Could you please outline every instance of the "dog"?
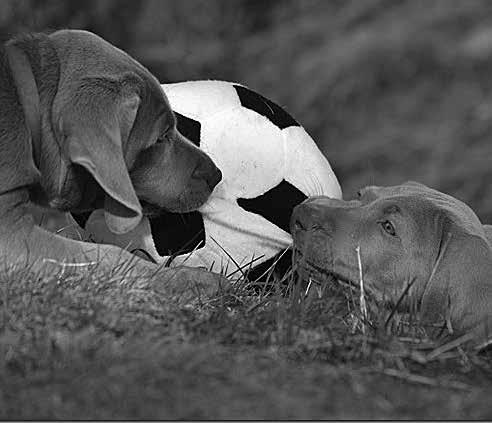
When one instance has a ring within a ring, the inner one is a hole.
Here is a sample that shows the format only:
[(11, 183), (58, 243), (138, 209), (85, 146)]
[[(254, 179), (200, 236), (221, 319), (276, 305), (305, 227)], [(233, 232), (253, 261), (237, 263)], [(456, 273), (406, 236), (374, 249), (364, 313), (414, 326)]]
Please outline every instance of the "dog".
[[(51, 232), (40, 226), (40, 216), (48, 214), (66, 216), (67, 212), (81, 213), (103, 208), (108, 228), (119, 235), (136, 227), (144, 215), (155, 215), (164, 210), (175, 212), (189, 212), (203, 204), (221, 178), (221, 173), (210, 158), (176, 130), (176, 119), (156, 78), (144, 67), (124, 52), (92, 33), (78, 30), (62, 30), (49, 34), (31, 34), (11, 39), (0, 50), (0, 203), (0, 257), (5, 268), (19, 264), (39, 269), (49, 262), (82, 263), (96, 261), (102, 265), (113, 266), (117, 260), (136, 260), (133, 255), (114, 246), (87, 243)], [(135, 274), (157, 270), (149, 261), (137, 260)], [(196, 270), (183, 268), (183, 272), (192, 277), (202, 275)]]
[(408, 182), (402, 185), (387, 187), (370, 186), (359, 191), (359, 199), (348, 201), (313, 196), (294, 209), (291, 220), (291, 230), (297, 255), (296, 263), (301, 274), (320, 278), (330, 276), (354, 284), (359, 282), (359, 266), (356, 250), (358, 246), (365, 287), (379, 300), (396, 306), (405, 290), (407, 294), (399, 304), (400, 308), (418, 310), (424, 323), (446, 323), (449, 332), (456, 334), (471, 334), (475, 340), (482, 341), (490, 339), (492, 332), (492, 226), (482, 224), (470, 207), (455, 198), (415, 182)]

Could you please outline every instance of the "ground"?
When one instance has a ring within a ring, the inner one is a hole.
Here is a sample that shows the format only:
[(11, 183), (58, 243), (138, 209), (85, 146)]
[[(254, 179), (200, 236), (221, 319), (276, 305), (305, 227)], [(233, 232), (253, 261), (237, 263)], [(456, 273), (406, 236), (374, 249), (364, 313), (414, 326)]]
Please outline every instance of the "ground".
[[(278, 277), (272, 288), (253, 291), (245, 284), (239, 284), (231, 291), (185, 298), (165, 288), (165, 281), (154, 281), (144, 288), (135, 288), (133, 283), (97, 273), (41, 278), (22, 270), (1, 280), (0, 321), (0, 418), (7, 419), (371, 419), (379, 418), (438, 419), (492, 419), (491, 395), (492, 355), (486, 351), (478, 354), (459, 347), (442, 351), (430, 340), (402, 334), (397, 322), (383, 327), (389, 312), (370, 307), (372, 325), (366, 325), (363, 334), (357, 300), (344, 288), (334, 287), (334, 291), (319, 299), (316, 291), (306, 298), (300, 288), (281, 293)], [(288, 274), (283, 279), (291, 283), (295, 278)]]

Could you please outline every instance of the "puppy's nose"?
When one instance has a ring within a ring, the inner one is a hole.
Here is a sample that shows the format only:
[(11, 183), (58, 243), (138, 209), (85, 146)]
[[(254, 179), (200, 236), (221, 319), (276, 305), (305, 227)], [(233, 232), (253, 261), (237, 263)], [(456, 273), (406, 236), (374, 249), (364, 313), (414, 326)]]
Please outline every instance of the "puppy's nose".
[(313, 210), (308, 203), (302, 203), (295, 207), (292, 214), (290, 222), (290, 232), (294, 237), (297, 232), (307, 231), (311, 229), (313, 225), (314, 221), (313, 216)]
[(211, 160), (204, 160), (195, 168), (192, 174), (192, 179), (198, 179), (205, 180), (207, 184), (211, 191), (215, 188), (216, 185), (220, 182), (222, 178), (222, 174), (220, 170), (215, 165)]
[(212, 177), (208, 180), (208, 184), (211, 189), (212, 191), (216, 185), (222, 180), (222, 173), (220, 169), (216, 167)]
[(316, 227), (321, 227), (328, 231), (332, 232), (334, 225), (334, 221), (338, 212), (344, 208), (347, 203), (342, 200), (334, 199), (324, 196), (316, 196), (306, 199), (305, 201), (294, 208), (291, 219), (291, 224), (290, 229), (293, 236), (297, 233), (303, 231), (308, 231)]

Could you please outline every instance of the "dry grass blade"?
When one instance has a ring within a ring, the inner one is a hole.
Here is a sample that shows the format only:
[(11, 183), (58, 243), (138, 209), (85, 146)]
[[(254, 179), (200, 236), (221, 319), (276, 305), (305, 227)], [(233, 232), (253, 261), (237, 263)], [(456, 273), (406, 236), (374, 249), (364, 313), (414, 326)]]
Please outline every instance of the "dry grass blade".
[(472, 387), (466, 384), (460, 382), (450, 381), (442, 381), (425, 376), (397, 370), (395, 369), (385, 369), (381, 372), (389, 376), (404, 380), (412, 383), (441, 388), (447, 388), (459, 390), (464, 390), (468, 391), (472, 390)]
[[(198, 243), (193, 249), (191, 252), (189, 252), (183, 261), (182, 265), (186, 265), (185, 264), (190, 258), (202, 245), (201, 243)], [(165, 267), (170, 267), (172, 263), (177, 256), (181, 254), (182, 251), (178, 251), (174, 253), (166, 260)], [(182, 248), (184, 248), (192, 241), (190, 241)]]
[(368, 319), (367, 306), (365, 296), (364, 284), (362, 267), (360, 251), (360, 246), (357, 246), (356, 250), (358, 265), (359, 273), (360, 299), (359, 303), (361, 314), (363, 318), (362, 326), (362, 331), (365, 335), (365, 323)]
[(79, 241), (83, 241), (84, 239), (84, 238), (79, 230), (79, 229), (78, 225), (74, 224), (68, 224), (58, 229), (55, 233), (63, 236), (63, 233), (67, 230), (73, 228), (75, 229), (77, 234), (79, 238)]
[(97, 261), (85, 262), (62, 262), (52, 259), (48, 259), (46, 258), (42, 261), (45, 262), (56, 264), (62, 267), (62, 268), (69, 267), (77, 267), (81, 268), (97, 264)]
[(445, 344), (438, 347), (432, 351), (426, 356), (428, 361), (438, 358), (442, 354), (451, 350), (457, 348), (466, 343), (474, 338), (474, 334), (470, 332), (463, 335)]
[(265, 276), (268, 275), (270, 276), (276, 266), (282, 258), (290, 249), (290, 247), (284, 249), (280, 255), (278, 255), (278, 256), (269, 268), (259, 276), (256, 278), (255, 282), (259, 281), (260, 280)]
[(312, 279), (313, 278), (309, 277), (309, 280), (307, 288), (306, 288), (304, 296), (307, 297), (309, 293), (312, 283)]
[(413, 278), (406, 286), (402, 293), (399, 297), (396, 303), (392, 309), (387, 319), (386, 319), (384, 327), (387, 329), (389, 323), (395, 314), (403, 300), (408, 293), (410, 289), (415, 282), (417, 278)]

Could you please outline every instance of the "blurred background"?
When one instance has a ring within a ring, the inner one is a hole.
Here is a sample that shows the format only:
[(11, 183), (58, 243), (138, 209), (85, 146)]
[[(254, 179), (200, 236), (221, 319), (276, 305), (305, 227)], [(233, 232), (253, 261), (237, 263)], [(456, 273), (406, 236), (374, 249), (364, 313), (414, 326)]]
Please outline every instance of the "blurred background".
[(145, 65), (164, 83), (193, 79), (219, 79), (241, 82), (284, 106), (310, 133), (328, 158), (339, 178), (346, 198), (352, 197), (358, 188), (367, 184), (392, 185), (410, 179), (419, 181), (454, 195), (470, 204), (484, 222), (492, 222), (492, 0), (224, 0), (1, 0), (0, 5), (0, 34), (3, 40), (20, 31), (51, 30), (62, 28), (80, 28), (92, 31), (133, 55)]

